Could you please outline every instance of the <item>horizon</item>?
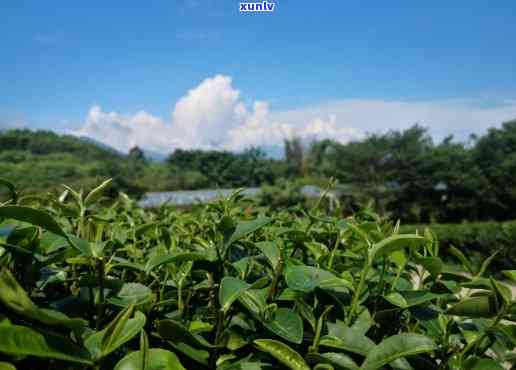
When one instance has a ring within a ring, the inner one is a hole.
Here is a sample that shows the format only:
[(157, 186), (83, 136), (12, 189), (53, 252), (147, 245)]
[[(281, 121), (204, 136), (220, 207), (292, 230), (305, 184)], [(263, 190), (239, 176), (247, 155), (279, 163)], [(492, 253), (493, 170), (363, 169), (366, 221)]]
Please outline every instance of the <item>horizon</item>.
[(407, 129), (416, 123), (427, 128), (436, 141), (450, 135), (465, 141), (470, 134), (483, 135), (489, 127), (498, 127), (504, 122), (516, 118), (516, 51), (506, 43), (516, 31), (516, 3), (502, 0), (494, 7), (479, 1), (459, 1), (452, 4), (407, 4), (399, 1), (374, 6), (330, 1), (321, 5), (305, 2), (276, 1), (275, 11), (266, 13), (241, 13), (237, 2), (225, 2), (184, 0), (173, 3), (158, 1), (137, 5), (114, 1), (106, 5), (97, 0), (81, 6), (56, 0), (52, 5), (23, 1), (3, 6), (0, 31), (7, 36), (4, 48), (7, 56), (0, 64), (0, 129), (17, 128), (41, 129), (87, 137), (126, 153), (134, 145), (148, 151), (167, 154), (177, 148), (241, 150), (250, 146), (267, 147), (281, 146), (284, 138), (298, 136), (304, 139), (332, 139), (343, 143), (363, 138), (368, 134)]

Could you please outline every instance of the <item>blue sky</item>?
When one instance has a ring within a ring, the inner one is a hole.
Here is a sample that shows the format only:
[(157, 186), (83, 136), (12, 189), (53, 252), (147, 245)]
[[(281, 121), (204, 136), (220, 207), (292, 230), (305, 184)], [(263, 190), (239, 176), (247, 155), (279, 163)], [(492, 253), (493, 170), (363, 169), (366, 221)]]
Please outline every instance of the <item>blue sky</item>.
[(471, 132), (482, 133), (486, 128), (516, 116), (516, 4), (513, 0), (433, 2), (385, 1), (276, 1), (276, 11), (269, 14), (240, 14), (237, 0), (97, 1), (17, 1), (0, 4), (0, 31), (2, 38), (0, 65), (0, 126), (43, 128), (89, 136), (125, 150), (135, 144), (154, 150), (169, 151), (176, 147), (217, 147), (237, 148), (257, 144), (274, 144), (287, 135), (330, 137), (343, 141), (359, 138), (368, 132), (405, 128), (416, 122), (426, 125), (437, 138), (452, 133), (462, 138)]

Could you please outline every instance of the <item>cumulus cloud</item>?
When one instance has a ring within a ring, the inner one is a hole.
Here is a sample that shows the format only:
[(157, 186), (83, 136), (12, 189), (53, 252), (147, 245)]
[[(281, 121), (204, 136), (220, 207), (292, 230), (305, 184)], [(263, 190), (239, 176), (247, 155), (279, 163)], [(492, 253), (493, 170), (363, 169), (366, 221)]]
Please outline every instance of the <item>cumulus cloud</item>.
[[(218, 75), (213, 78), (204, 80), (200, 85), (190, 91), (176, 103), (175, 108), (172, 114), (172, 123), (175, 130), (189, 146), (201, 147), (206, 145), (213, 146), (223, 146), (226, 138), (227, 131), (245, 121), (247, 112), (243, 104), (240, 100), (240, 92), (232, 87), (232, 81), (230, 77)], [(203, 134), (209, 132), (209, 135)]]
[(174, 141), (171, 128), (160, 119), (144, 111), (138, 112), (132, 115), (122, 115), (115, 112), (103, 112), (100, 106), (94, 105), (89, 111), (84, 124), (80, 129), (71, 133), (80, 136), (85, 136), (111, 146), (121, 151), (125, 152), (135, 146), (165, 152), (178, 145), (179, 141)]
[(231, 76), (217, 75), (203, 81), (176, 102), (168, 121), (143, 111), (132, 114), (122, 114), (115, 112), (104, 112), (99, 105), (91, 106), (83, 126), (73, 134), (90, 137), (125, 152), (136, 145), (145, 149), (165, 153), (170, 152), (177, 148), (210, 148), (240, 150), (250, 146), (268, 146), (281, 145), (285, 138), (296, 136), (306, 139), (323, 139), (328, 138), (344, 142), (363, 138), (367, 133), (384, 132), (390, 129), (403, 129), (417, 123), (429, 128), (431, 134), (438, 138), (453, 134), (462, 139), (472, 133), (481, 134), (488, 128), (516, 117), (516, 100), (508, 100), (487, 106), (478, 100), (456, 100), (416, 102), (357, 99), (344, 99), (286, 111), (272, 111), (267, 101), (256, 101), (246, 105), (240, 91), (234, 88)]

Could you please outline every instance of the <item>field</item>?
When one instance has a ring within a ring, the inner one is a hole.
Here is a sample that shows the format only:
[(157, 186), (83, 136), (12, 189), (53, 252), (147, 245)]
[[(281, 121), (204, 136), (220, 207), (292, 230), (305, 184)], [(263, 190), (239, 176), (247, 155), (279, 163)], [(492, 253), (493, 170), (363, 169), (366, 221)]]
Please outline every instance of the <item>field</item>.
[(516, 306), (511, 289), (516, 278), (516, 270), (498, 270), (494, 276), (488, 273), (501, 254), (494, 246), (479, 259), (472, 258), (460, 245), (446, 245), (445, 254), (434, 231), (423, 227), (412, 227), (409, 232), (398, 223), (364, 209), (346, 217), (324, 210), (322, 198), (308, 209), (300, 207), (264, 207), (247, 200), (237, 192), (223, 200), (184, 212), (165, 207), (151, 211), (138, 208), (135, 201), (122, 193), (114, 200), (102, 197), (109, 180), (87, 193), (69, 188), (57, 196), (20, 197), (12, 183), (0, 181), (10, 192), (9, 200), (0, 206), (0, 369), (171, 369), (257, 370), (262, 369), (322, 370), (429, 369), (492, 369), (515, 368)]

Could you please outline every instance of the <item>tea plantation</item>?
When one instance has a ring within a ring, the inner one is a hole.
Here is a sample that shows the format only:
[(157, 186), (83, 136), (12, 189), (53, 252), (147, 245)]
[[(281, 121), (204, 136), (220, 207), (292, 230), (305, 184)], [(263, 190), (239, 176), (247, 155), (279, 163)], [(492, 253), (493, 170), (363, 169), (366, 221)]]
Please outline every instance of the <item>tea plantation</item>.
[(248, 370), (271, 369), (314, 370), (437, 369), (498, 369), (515, 368), (516, 306), (511, 285), (516, 278), (516, 269), (497, 270), (496, 279), (489, 274), (491, 263), (500, 257), (495, 246), (476, 263), (460, 245), (446, 245), (446, 257), (442, 253), (437, 235), (429, 229), (414, 226), (408, 233), (397, 223), (365, 210), (346, 217), (321, 211), (320, 202), (307, 210), (296, 207), (273, 209), (248, 202), (238, 192), (221, 201), (182, 212), (169, 208), (144, 210), (123, 193), (113, 202), (102, 197), (109, 180), (88, 193), (68, 188), (58, 196), (20, 197), (12, 183), (2, 181), (12, 195), (0, 207), (0, 369), (117, 369), (174, 370), (187, 369)]

